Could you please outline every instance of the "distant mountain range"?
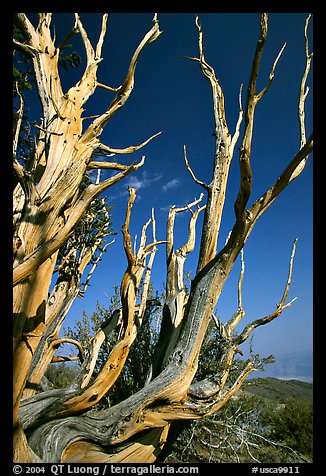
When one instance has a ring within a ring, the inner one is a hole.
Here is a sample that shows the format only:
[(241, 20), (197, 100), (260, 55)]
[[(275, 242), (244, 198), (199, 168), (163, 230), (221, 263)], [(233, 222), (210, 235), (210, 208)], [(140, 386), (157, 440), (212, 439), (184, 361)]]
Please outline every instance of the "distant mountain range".
[(313, 384), (296, 380), (287, 380), (272, 378), (257, 378), (246, 381), (241, 390), (243, 394), (250, 393), (276, 403), (284, 403), (290, 399), (298, 399), (313, 402)]
[(299, 352), (286, 353), (288, 354), (275, 355), (276, 363), (266, 365), (264, 371), (253, 372), (249, 378), (264, 378), (271, 377), (286, 380), (299, 380), (305, 382), (313, 382), (313, 355), (311, 351), (297, 351)]

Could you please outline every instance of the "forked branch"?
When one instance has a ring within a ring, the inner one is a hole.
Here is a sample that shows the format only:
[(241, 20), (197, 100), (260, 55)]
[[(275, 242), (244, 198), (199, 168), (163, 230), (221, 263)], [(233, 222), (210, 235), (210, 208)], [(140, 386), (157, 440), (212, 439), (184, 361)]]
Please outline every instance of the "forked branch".
[(266, 40), (268, 28), (268, 16), (264, 12), (260, 19), (260, 36), (257, 44), (252, 66), (250, 78), (247, 93), (247, 98), (245, 110), (245, 128), (242, 141), (240, 148), (239, 164), (240, 170), (240, 186), (238, 195), (234, 206), (236, 215), (237, 221), (243, 223), (245, 220), (245, 208), (251, 194), (252, 186), (252, 173), (250, 159), (255, 110), (257, 104), (270, 87), (273, 81), (277, 63), (285, 47), (285, 44), (282, 48), (274, 62), (272, 70), (269, 76), (269, 81), (265, 88), (260, 93), (256, 94), (257, 79), (264, 46)]
[(135, 72), (139, 56), (146, 45), (156, 40), (162, 33), (159, 28), (159, 24), (157, 19), (157, 15), (154, 15), (153, 22), (154, 24), (152, 28), (144, 37), (135, 51), (130, 63), (126, 77), (120, 88), (119, 88), (115, 97), (105, 112), (100, 117), (96, 118), (93, 122), (87, 129), (83, 135), (82, 140), (87, 142), (90, 138), (95, 136), (98, 137), (107, 122), (116, 112), (122, 108), (128, 99), (133, 89)]
[(296, 250), (297, 238), (294, 242), (290, 260), (288, 277), (286, 283), (282, 298), (279, 304), (278, 303), (274, 312), (263, 318), (257, 319), (246, 326), (239, 336), (234, 339), (235, 344), (239, 345), (245, 341), (250, 336), (254, 329), (262, 325), (264, 325), (270, 322), (280, 315), (286, 307), (290, 307), (297, 298), (293, 298), (289, 303), (286, 303), (287, 298), (289, 290), (291, 284), (292, 276), (293, 264)]

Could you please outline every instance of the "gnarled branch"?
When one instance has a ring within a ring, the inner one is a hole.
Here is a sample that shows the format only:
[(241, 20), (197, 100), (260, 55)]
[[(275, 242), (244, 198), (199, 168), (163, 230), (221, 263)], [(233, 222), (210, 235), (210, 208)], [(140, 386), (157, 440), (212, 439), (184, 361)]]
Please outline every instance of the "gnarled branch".
[(137, 48), (131, 60), (125, 80), (119, 89), (116, 96), (111, 103), (105, 113), (93, 121), (82, 136), (82, 141), (86, 142), (90, 141), (90, 137), (99, 136), (103, 128), (108, 121), (127, 101), (132, 91), (134, 84), (134, 76), (139, 56), (146, 45), (156, 40), (162, 32), (160, 30), (156, 14), (153, 19), (154, 24), (152, 28), (144, 37)]
[(248, 338), (255, 328), (266, 324), (270, 322), (280, 315), (283, 311), (283, 310), (292, 305), (296, 298), (292, 299), (287, 305), (286, 302), (292, 278), (293, 263), (296, 249), (297, 239), (294, 242), (290, 260), (288, 277), (283, 294), (282, 298), (280, 302), (277, 306), (275, 311), (267, 316), (259, 319), (257, 319), (246, 326), (239, 336), (234, 339), (235, 344), (239, 345), (248, 339)]

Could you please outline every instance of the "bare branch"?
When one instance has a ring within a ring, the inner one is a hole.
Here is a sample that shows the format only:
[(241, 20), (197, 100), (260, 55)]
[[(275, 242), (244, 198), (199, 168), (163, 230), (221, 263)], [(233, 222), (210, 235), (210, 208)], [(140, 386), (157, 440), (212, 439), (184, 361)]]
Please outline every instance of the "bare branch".
[(50, 134), (58, 136), (62, 136), (63, 134), (61, 131), (60, 133), (46, 129), (34, 123), (33, 126), (38, 129), (47, 134)]
[(312, 17), (310, 13), (306, 20), (304, 33), (305, 41), (305, 48), (306, 64), (301, 83), (300, 90), (298, 108), (298, 112), (300, 131), (300, 148), (302, 148), (306, 142), (305, 121), (305, 101), (307, 96), (309, 92), (309, 87), (306, 88), (306, 83), (310, 69), (311, 64), (313, 56), (313, 53), (309, 53), (309, 44), (307, 32), (308, 27), (310, 18)]
[(247, 91), (247, 99), (245, 111), (245, 128), (240, 150), (239, 162), (240, 172), (240, 186), (237, 198), (234, 206), (237, 220), (239, 222), (244, 222), (245, 218), (243, 214), (252, 190), (252, 174), (250, 162), (252, 136), (254, 119), (255, 108), (258, 101), (256, 95), (256, 86), (258, 73), (262, 55), (263, 49), (267, 34), (267, 24), (268, 18), (267, 14), (261, 14), (260, 23), (260, 36), (257, 44), (252, 66), (249, 84)]
[(286, 46), (286, 43), (284, 43), (284, 44), (277, 56), (274, 62), (273, 67), (270, 73), (269, 77), (269, 81), (268, 83), (265, 87), (260, 93), (256, 95), (256, 100), (257, 102), (260, 100), (270, 87), (273, 81), (276, 67), (279, 60)]
[(144, 255), (146, 242), (147, 237), (146, 236), (146, 231), (148, 227), (151, 222), (151, 219), (149, 219), (145, 224), (142, 229), (141, 237), (140, 239), (140, 243), (137, 255), (138, 260), (142, 259)]
[(18, 109), (16, 122), (14, 134), (13, 147), (13, 155), (15, 158), (16, 154), (18, 145), (19, 136), (22, 122), (23, 115), (24, 103), (23, 98), (19, 90), (18, 83), (17, 81), (16, 83), (16, 89), (19, 99), (19, 109)]
[(191, 208), (198, 204), (203, 198), (204, 194), (202, 193), (201, 193), (198, 199), (194, 199), (194, 201), (189, 204), (185, 205), (187, 206), (176, 208), (178, 207), (172, 207), (171, 209), (172, 213), (178, 213), (186, 211), (191, 211)]
[(135, 260), (135, 256), (132, 250), (131, 239), (129, 229), (129, 227), (131, 212), (132, 207), (136, 198), (136, 189), (129, 186), (128, 185), (129, 198), (126, 211), (126, 215), (125, 222), (122, 228), (123, 235), (124, 239), (124, 247), (125, 251), (128, 261), (129, 266), (133, 265)]
[[(99, 144), (99, 145), (94, 152), (93, 155), (100, 155), (97, 153), (106, 154), (104, 153), (108, 152), (111, 154), (129, 154), (139, 150), (140, 149), (146, 145), (153, 139), (162, 133), (158, 132), (139, 145), (135, 146), (130, 146), (126, 148), (121, 149), (115, 148), (110, 147), (103, 144)], [(90, 167), (90, 163), (88, 166)]]
[(96, 86), (100, 87), (107, 90), (111, 92), (116, 92), (120, 90), (121, 88), (121, 86), (120, 86), (116, 88), (114, 88), (104, 84), (97, 81), (96, 82)]
[(52, 18), (52, 13), (38, 13), (39, 20), (38, 27), (36, 28), (41, 29), (43, 23), (45, 23), (48, 29), (49, 25), (50, 26)]
[(127, 165), (120, 164), (116, 162), (98, 161), (90, 161), (87, 167), (89, 169), (97, 169), (116, 170), (127, 170), (129, 166)]
[(166, 234), (167, 240), (166, 253), (167, 261), (169, 262), (171, 258), (171, 253), (173, 252), (174, 244), (174, 223), (176, 214), (183, 212), (188, 210), (191, 211), (191, 207), (197, 205), (202, 199), (205, 194), (201, 193), (200, 197), (184, 207), (180, 207), (178, 208), (174, 206), (170, 208), (167, 223), (167, 230)]
[(178, 252), (185, 255), (193, 251), (195, 246), (195, 233), (196, 227), (195, 229), (197, 219), (199, 215), (199, 213), (205, 209), (206, 205), (203, 206), (198, 208), (193, 212), (190, 210), (192, 214), (192, 215), (189, 222), (188, 231), (188, 239), (186, 243), (181, 246), (178, 250)]
[(285, 304), (289, 290), (291, 284), (292, 276), (293, 265), (296, 249), (298, 239), (295, 239), (294, 242), (291, 256), (290, 261), (288, 277), (283, 295), (281, 301), (277, 306), (279, 308), (283, 308), (288, 307), (291, 303), (292, 305), (293, 300), (287, 305), (285, 305)]
[(241, 261), (241, 269), (239, 278), (238, 283), (238, 307), (239, 309), (243, 309), (242, 294), (242, 286), (244, 275), (245, 268), (244, 255), (243, 248), (240, 253)]
[(240, 132), (240, 128), (242, 121), (243, 117), (242, 98), (242, 92), (243, 84), (240, 85), (239, 98), (239, 113), (238, 120), (236, 125), (235, 132), (232, 138), (230, 146), (230, 155), (233, 156), (234, 148), (236, 144), (239, 137)]
[[(78, 14), (79, 13), (75, 13), (75, 20), (82, 39), (84, 44), (86, 54), (87, 62), (86, 70), (94, 63), (95, 55), (94, 49), (93, 48), (89, 39), (86, 31)], [(83, 75), (85, 76), (86, 71)]]
[(102, 18), (102, 25), (100, 34), (98, 42), (96, 46), (95, 56), (95, 60), (100, 60), (101, 56), (102, 48), (106, 32), (106, 28), (108, 17), (109, 16), (108, 13), (105, 13)]
[(232, 317), (224, 326), (226, 333), (229, 337), (230, 338), (232, 332), (238, 324), (245, 314), (245, 312), (243, 308), (242, 295), (242, 287), (245, 269), (244, 254), (242, 249), (240, 253), (241, 259), (241, 267), (240, 274), (238, 282), (238, 308), (234, 315)]
[[(141, 301), (138, 312), (138, 319), (142, 320), (146, 309), (146, 305), (151, 274), (153, 263), (157, 249), (156, 230), (156, 223), (154, 213), (154, 208), (152, 208), (152, 216), (151, 216), (153, 245), (150, 253), (150, 257), (148, 262), (144, 276), (143, 283), (143, 288), (141, 297)], [(146, 251), (147, 246), (144, 250)], [(145, 242), (143, 246), (144, 249)]]
[(187, 158), (186, 147), (186, 145), (184, 145), (184, 158), (186, 166), (191, 176), (195, 182), (196, 183), (201, 186), (202, 186), (206, 191), (208, 188), (207, 184), (197, 179), (192, 169), (191, 168)]
[(61, 356), (63, 355), (58, 356), (54, 355), (51, 361), (51, 363), (73, 362), (79, 360), (79, 356)]
[(78, 13), (75, 13), (75, 25), (72, 31), (67, 37), (71, 36), (76, 33), (80, 33), (85, 48), (86, 56), (86, 65), (85, 70), (80, 80), (67, 93), (66, 97), (69, 97), (72, 102), (76, 104), (76, 98), (78, 98), (77, 102), (81, 105), (85, 104), (90, 96), (95, 90), (97, 85), (96, 76), (99, 63), (102, 61), (101, 54), (103, 44), (106, 32), (106, 26), (108, 14), (103, 14), (101, 29), (98, 41), (96, 47), (96, 52), (91, 43)]
[(19, 109), (17, 113), (17, 120), (14, 133), (13, 146), (13, 170), (24, 193), (24, 203), (30, 202), (30, 206), (34, 204), (34, 200), (37, 194), (35, 186), (31, 178), (31, 173), (25, 169), (25, 168), (18, 160), (16, 156), (17, 152), (19, 137), (23, 116), (24, 103), (22, 95), (21, 95), (18, 87), (18, 83), (16, 83), (16, 87), (17, 93), (19, 97), (20, 103)]
[[(198, 37), (199, 59), (195, 58), (189, 58), (198, 62), (202, 73), (209, 83), (212, 92), (214, 120), (215, 126), (213, 134), (215, 137), (215, 143), (214, 164), (211, 182), (205, 187), (202, 183), (197, 182), (208, 191), (208, 196), (204, 219), (197, 270), (199, 272), (215, 257), (224, 203), (229, 170), (234, 146), (237, 136), (237, 129), (233, 143), (228, 129), (225, 112), (224, 101), (224, 95), (221, 87), (215, 74), (214, 68), (206, 62), (204, 54), (202, 29), (197, 16), (196, 18), (196, 26), (198, 30)], [(240, 119), (237, 126), (240, 127)]]
[(25, 43), (22, 43), (15, 39), (13, 39), (13, 44), (16, 49), (32, 57), (34, 57), (37, 53), (37, 49)]
[(221, 87), (215, 74), (214, 68), (207, 63), (204, 56), (203, 39), (202, 27), (199, 22), (198, 16), (196, 16), (196, 24), (198, 31), (199, 62), (201, 70), (203, 74), (206, 78), (210, 84), (212, 92), (213, 98), (213, 103), (215, 126), (215, 131), (214, 133), (218, 142), (220, 142), (223, 140), (227, 143), (229, 143), (229, 132), (227, 126), (225, 114), (224, 103), (224, 95)]
[(303, 147), (299, 150), (290, 163), (289, 163), (280, 176), (274, 183), (252, 206), (248, 211), (247, 216), (250, 220), (250, 226), (252, 227), (255, 222), (261, 214), (265, 212), (268, 208), (280, 194), (288, 184), (300, 175), (304, 168), (309, 156), (313, 149), (313, 135), (311, 135)]
[(255, 328), (266, 324), (270, 322), (276, 318), (282, 313), (284, 309), (292, 305), (296, 298), (292, 299), (289, 303), (286, 304), (286, 301), (292, 278), (293, 263), (296, 249), (297, 239), (294, 242), (290, 260), (288, 277), (283, 294), (282, 298), (279, 304), (277, 304), (276, 309), (273, 313), (263, 318), (257, 319), (246, 326), (239, 336), (234, 339), (234, 344), (238, 345), (244, 342), (248, 338)]
[[(200, 197), (187, 206), (178, 208), (174, 207), (170, 208), (167, 222), (166, 233), (166, 263), (167, 267), (166, 288), (166, 302), (163, 311), (161, 330), (153, 358), (152, 365), (148, 381), (155, 377), (163, 368), (174, 349), (179, 337), (181, 329), (181, 323), (185, 315), (184, 308), (187, 298), (186, 288), (184, 284), (184, 265), (187, 254), (193, 251), (195, 244), (195, 228), (197, 219), (200, 212), (206, 207), (198, 207), (198, 203), (203, 199), (203, 192)], [(174, 225), (176, 214), (181, 213), (188, 210), (192, 214), (189, 222), (187, 242), (182, 245), (176, 250), (174, 250)], [(194, 211), (190, 208), (197, 205), (197, 209)]]
[(66, 43), (74, 36), (79, 33), (79, 30), (77, 26), (76, 20), (75, 19), (75, 23), (70, 33), (68, 33), (61, 42), (58, 47), (59, 50), (61, 50)]

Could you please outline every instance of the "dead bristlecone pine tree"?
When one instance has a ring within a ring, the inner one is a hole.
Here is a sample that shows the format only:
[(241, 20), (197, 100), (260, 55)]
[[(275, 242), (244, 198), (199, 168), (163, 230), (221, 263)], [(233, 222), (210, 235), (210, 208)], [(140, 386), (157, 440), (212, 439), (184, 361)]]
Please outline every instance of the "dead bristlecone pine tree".
[[(146, 145), (154, 136), (137, 146), (116, 150), (101, 142), (102, 131), (115, 113), (123, 107), (133, 90), (135, 71), (141, 53), (146, 54), (148, 44), (157, 41), (161, 35), (157, 14), (153, 19), (153, 24), (136, 48), (121, 86), (116, 88), (97, 82), (97, 73), (102, 57), (108, 14), (103, 15), (97, 43), (92, 45), (78, 13), (71, 31), (61, 43), (57, 42), (50, 13), (40, 13), (34, 26), (27, 14), (17, 13), (14, 24), (21, 34), (14, 37), (14, 50), (27, 57), (34, 70), (35, 86), (41, 103), (41, 121), (33, 125), (36, 134), (31, 159), (27, 162), (19, 153), (24, 110), (23, 96), (16, 84), (18, 105), (14, 123), (13, 163), (16, 180), (14, 191), (14, 266), (13, 270), (14, 318), (13, 392), (14, 408), (14, 462), (133, 463), (154, 463), (170, 440), (174, 422), (206, 417), (219, 410), (236, 392), (255, 367), (255, 361), (247, 362), (235, 379), (230, 377), (233, 359), (254, 329), (275, 319), (292, 303), (287, 301), (291, 279), (296, 240), (289, 261), (289, 270), (280, 304), (270, 315), (253, 321), (240, 332), (234, 332), (244, 314), (242, 304), (243, 248), (256, 222), (286, 187), (301, 174), (313, 147), (312, 135), (306, 138), (304, 111), (308, 90), (306, 83), (312, 57), (309, 49), (307, 32), (309, 16), (304, 29), (306, 65), (303, 75), (298, 100), (299, 134), (297, 151), (277, 180), (248, 208), (252, 188), (251, 157), (252, 136), (256, 106), (272, 85), (278, 62), (284, 48), (278, 54), (263, 89), (257, 91), (257, 77), (268, 29), (268, 14), (260, 15), (260, 32), (253, 59), (244, 107), (242, 103), (243, 90), (239, 91), (239, 116), (233, 135), (229, 130), (225, 113), (223, 92), (213, 69), (205, 59), (202, 27), (197, 17), (195, 23), (198, 35), (198, 57), (191, 57), (210, 86), (213, 100), (215, 149), (211, 182), (205, 183), (195, 176), (184, 148), (185, 167), (202, 192), (192, 203), (171, 208), (168, 216), (166, 237), (159, 242), (156, 237), (154, 211), (142, 230), (138, 249), (131, 245), (129, 226), (136, 190), (130, 187), (123, 231), (123, 242), (127, 264), (120, 288), (121, 304), (84, 349), (78, 341), (58, 336), (63, 322), (75, 298), (84, 294), (90, 275), (99, 261), (109, 229), (109, 217), (101, 193), (143, 165), (145, 159), (127, 166), (107, 159), (115, 155), (131, 153)], [(109, 392), (121, 373), (146, 313), (150, 311), (151, 301), (147, 299), (154, 257), (159, 247), (166, 249), (166, 297), (162, 307), (161, 328), (145, 386), (118, 404), (100, 409), (96, 405)], [(58, 68), (61, 50), (72, 35), (80, 35), (86, 52), (86, 66), (80, 80), (65, 93), (62, 88)], [(59, 348), (67, 342), (74, 345), (81, 362), (77, 375), (65, 389), (50, 388), (44, 375)], [(218, 240), (230, 164), (238, 140), (240, 183), (235, 205), (235, 223), (224, 246), (217, 249)], [(239, 254), (242, 263), (238, 289), (238, 311), (224, 324), (215, 316), (214, 311), (224, 285)], [(196, 377), (200, 352), (211, 319), (219, 329), (219, 365), (214, 373), (201, 380)], [(201, 213), (203, 217), (197, 270), (188, 291), (184, 282), (184, 265), (188, 255), (194, 251), (196, 222)], [(85, 104), (97, 88), (103, 88), (114, 97), (107, 109), (88, 119), (83, 127)], [(174, 224), (177, 214), (189, 214), (187, 241), (176, 249), (174, 242)], [(117, 338), (102, 368), (94, 372), (99, 350), (110, 334), (118, 329)], [(99, 172), (93, 182), (85, 177), (92, 171), (111, 170), (109, 178), (102, 180)], [(83, 232), (77, 233), (78, 227), (96, 229), (93, 239), (83, 240)], [(101, 227), (94, 223), (101, 211)], [(81, 284), (85, 269), (91, 269)]]

